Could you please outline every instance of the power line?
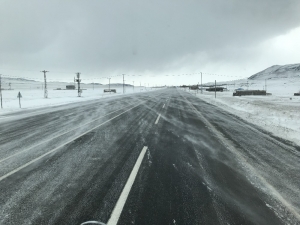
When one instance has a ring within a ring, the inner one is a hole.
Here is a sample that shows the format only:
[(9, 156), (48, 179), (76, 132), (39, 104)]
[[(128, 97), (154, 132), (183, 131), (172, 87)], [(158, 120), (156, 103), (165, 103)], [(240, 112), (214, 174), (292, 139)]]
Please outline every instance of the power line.
[[(170, 75), (168, 74), (164, 75), (160, 74), (156, 75), (152, 74), (136, 75), (132, 74), (133, 75), (127, 74), (125, 75), (130, 76), (138, 76), (149, 77), (166, 76), (190, 76), (194, 75), (201, 74), (201, 73), (187, 73), (185, 74), (177, 74)], [(232, 77), (237, 78), (246, 78), (243, 76), (225, 75), (223, 74), (207, 73), (201, 72), (203, 73), (202, 74), (214, 76)], [(85, 79), (86, 80), (103, 79), (107, 78), (105, 77), (94, 77)], [(70, 74), (72, 73), (66, 72), (52, 71), (52, 73), (59, 73)], [(22, 77), (22, 78), (31, 79), (40, 79), (38, 78), (26, 77)], [(118, 77), (122, 75), (112, 75), (114, 76), (109, 76), (112, 77)], [(19, 78), (21, 77), (11, 76), (6, 75), (6, 76), (10, 77), (14, 77)], [(21, 71), (34, 71), (32, 70), (18, 70)], [(54, 80), (66, 80), (64, 79), (51, 79)]]

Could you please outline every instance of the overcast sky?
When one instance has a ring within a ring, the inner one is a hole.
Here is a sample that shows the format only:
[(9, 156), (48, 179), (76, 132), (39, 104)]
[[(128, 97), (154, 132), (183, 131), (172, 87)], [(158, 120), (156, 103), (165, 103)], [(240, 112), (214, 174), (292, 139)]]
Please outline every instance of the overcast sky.
[(83, 82), (93, 82), (108, 83), (106, 77), (112, 77), (111, 83), (122, 82), (121, 74), (125, 74), (126, 81), (152, 85), (171, 84), (190, 84), (200, 82), (199, 72), (203, 72), (203, 81), (207, 82), (215, 80), (231, 80), (249, 76), (272, 65), (300, 63), (300, 0), (294, 0), (153, 0), (149, 1), (137, 0), (109, 0), (105, 1), (97, 0), (48, 0), (0, 0), (0, 74), (18, 77), (42, 78), (41, 70), (49, 70), (48, 76), (49, 80), (72, 80), (75, 72), (81, 72)]

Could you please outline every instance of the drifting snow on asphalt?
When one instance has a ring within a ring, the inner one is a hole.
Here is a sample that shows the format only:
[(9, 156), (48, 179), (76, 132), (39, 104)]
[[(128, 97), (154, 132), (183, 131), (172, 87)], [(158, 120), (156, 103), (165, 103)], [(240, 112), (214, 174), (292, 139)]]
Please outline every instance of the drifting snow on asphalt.
[(299, 147), (276, 137), (254, 125), (247, 122), (219, 108), (174, 88), (154, 92), (107, 99), (88, 101), (83, 105), (73, 104), (58, 107), (42, 113), (12, 117), (1, 121), (0, 133), (5, 133), (0, 138), (1, 147), (0, 184), (0, 224), (79, 224), (89, 220), (108, 221), (143, 147), (148, 147), (119, 219), (119, 224), (225, 224), (297, 224), (300, 220), (300, 189), (300, 160)]

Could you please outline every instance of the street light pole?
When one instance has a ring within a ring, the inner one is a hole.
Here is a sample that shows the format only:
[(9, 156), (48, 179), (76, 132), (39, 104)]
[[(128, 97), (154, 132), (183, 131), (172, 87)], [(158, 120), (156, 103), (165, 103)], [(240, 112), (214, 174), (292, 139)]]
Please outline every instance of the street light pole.
[(216, 79), (215, 81), (215, 99), (216, 97)]
[(110, 90), (110, 79), (112, 78), (106, 78), (109, 79), (109, 92)]
[(265, 90), (267, 94), (267, 83), (265, 78)]
[(201, 74), (201, 94), (203, 94), (202, 79), (202, 71)]
[(125, 83), (124, 76), (125, 74), (121, 74), (123, 75), (123, 95), (125, 92), (124, 81)]
[(2, 91), (1, 78), (1, 73), (0, 76), (0, 92), (1, 104), (1, 108), (3, 108), (2, 101)]

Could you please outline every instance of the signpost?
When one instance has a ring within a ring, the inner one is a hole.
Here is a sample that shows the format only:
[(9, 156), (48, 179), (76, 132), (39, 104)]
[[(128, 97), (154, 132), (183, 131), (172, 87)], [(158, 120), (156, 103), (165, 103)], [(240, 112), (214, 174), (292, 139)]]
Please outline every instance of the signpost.
[(19, 98), (19, 106), (21, 109), (21, 101), (20, 100), (22, 97), (21, 93), (19, 91), (17, 98)]

